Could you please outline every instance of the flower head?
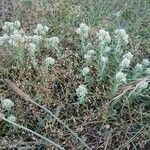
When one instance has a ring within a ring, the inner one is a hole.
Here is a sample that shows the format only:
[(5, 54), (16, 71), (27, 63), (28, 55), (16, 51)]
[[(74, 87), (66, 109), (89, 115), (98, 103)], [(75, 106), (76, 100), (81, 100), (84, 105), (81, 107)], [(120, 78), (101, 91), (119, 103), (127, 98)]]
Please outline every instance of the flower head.
[(44, 31), (48, 32), (49, 31), (49, 27), (47, 26), (45, 26), (43, 27)]
[(17, 47), (18, 45), (19, 44), (12, 39), (11, 38), (8, 42), (10, 46)]
[(76, 90), (76, 93), (79, 98), (85, 98), (85, 96), (86, 96), (88, 92), (86, 86), (82, 84), (81, 85), (80, 84)]
[(3, 30), (8, 33), (12, 33), (13, 31), (18, 30), (21, 25), (19, 21), (18, 20), (14, 22), (5, 22), (4, 27), (3, 25)]
[(84, 56), (84, 60), (85, 59), (88, 61), (92, 60), (91, 59), (91, 55), (85, 54)]
[(90, 71), (89, 67), (85, 67), (84, 69), (83, 67), (82, 74), (84, 76), (86, 76)]
[(44, 62), (46, 66), (53, 65), (55, 64), (55, 59), (51, 57), (47, 57)]
[(107, 41), (105, 42), (110, 43), (111, 42), (111, 38), (108, 31), (106, 31), (102, 29), (98, 31), (100, 32), (97, 33), (97, 38), (98, 36), (99, 41), (103, 42)]
[(13, 33), (11, 36), (10, 34), (10, 39), (17, 43), (17, 44), (22, 43), (26, 40), (24, 38), (20, 33), (17, 32)]
[(118, 29), (115, 31), (116, 37), (117, 38), (119, 38), (120, 39), (127, 44), (128, 44), (129, 40), (129, 37), (124, 29)]
[(15, 104), (11, 101), (13, 100), (7, 99), (3, 99), (1, 100), (2, 108), (6, 110), (10, 110), (14, 105)]
[(87, 55), (93, 55), (97, 53), (93, 50), (89, 50), (87, 53)]
[(140, 72), (143, 70), (143, 65), (138, 63), (137, 63), (135, 67), (134, 66), (135, 71)]
[(117, 72), (115, 77), (118, 82), (121, 82), (126, 83), (126, 74), (122, 72)]
[(29, 36), (29, 40), (34, 43), (38, 45), (42, 40), (43, 39), (42, 36), (38, 35), (34, 35), (30, 37)]
[(81, 23), (79, 27), (76, 31), (76, 33), (85, 37), (86, 39), (88, 37), (88, 33), (90, 29), (86, 24), (82, 23)]
[(128, 58), (130, 61), (133, 57), (133, 56), (131, 52), (126, 53), (124, 56), (123, 54), (123, 58)]
[(48, 47), (52, 47), (56, 49), (58, 48), (59, 42), (59, 38), (57, 37), (50, 37), (52, 38), (48, 38), (46, 39), (47, 45)]
[(38, 35), (45, 35), (46, 33), (49, 29), (47, 26), (44, 26), (40, 24), (37, 24), (37, 26), (35, 30), (33, 32)]
[(29, 43), (29, 48), (27, 49), (34, 51), (36, 51), (36, 45), (33, 43)]
[(95, 54), (97, 53), (93, 50), (89, 50), (84, 56), (84, 60), (85, 59), (88, 61), (90, 61), (94, 55)]
[(150, 63), (149, 59), (144, 59), (143, 58), (142, 63), (144, 66), (149, 66), (150, 64)]
[(129, 58), (125, 57), (125, 59), (124, 57), (120, 65), (122, 68), (128, 68), (130, 66), (131, 60)]
[(5, 22), (4, 27), (3, 25), (3, 30), (6, 32), (12, 32), (16, 29), (14, 23), (12, 22)]

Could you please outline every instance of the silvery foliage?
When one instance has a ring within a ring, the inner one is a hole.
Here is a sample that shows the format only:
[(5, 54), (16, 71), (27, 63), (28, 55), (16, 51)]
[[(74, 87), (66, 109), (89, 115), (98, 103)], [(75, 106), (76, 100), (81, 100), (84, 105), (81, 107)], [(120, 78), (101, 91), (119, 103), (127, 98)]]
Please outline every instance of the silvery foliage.
[[(105, 29), (100, 29), (96, 34), (97, 39), (96, 44), (98, 41), (98, 45), (96, 48), (91, 46), (90, 45), (90, 50), (88, 50), (84, 53), (82, 53), (82, 49), (86, 48), (86, 45), (91, 42), (87, 42), (88, 40), (88, 34), (91, 28), (84, 24), (81, 24), (77, 30), (76, 32), (80, 35), (81, 41), (81, 54), (83, 54), (83, 59), (84, 57), (85, 62), (84, 66), (87, 65), (95, 65), (97, 70), (97, 80), (100, 76), (100, 80), (103, 80), (103, 77), (107, 76), (107, 70), (109, 71), (108, 67), (111, 60), (110, 58), (109, 60), (109, 54), (110, 54), (114, 55), (114, 59), (115, 59), (118, 65), (112, 70), (116, 70), (116, 72), (113, 79), (113, 87), (115, 92), (117, 92), (117, 89), (122, 85), (127, 84), (128, 80), (128, 73), (131, 67), (131, 63), (133, 58), (133, 54), (130, 52), (123, 54), (122, 47), (124, 45), (129, 43), (129, 37), (125, 30), (126, 29), (119, 29), (115, 30), (115, 46), (111, 44), (113, 44), (113, 43), (112, 39), (108, 31), (103, 30)], [(144, 60), (140, 63), (142, 64), (138, 63), (133, 68), (131, 72), (132, 76), (136, 77), (134, 75), (135, 73), (137, 77), (140, 77), (143, 73), (148, 74), (149, 74), (149, 70), (148, 68), (150, 63), (148, 59), (142, 59)], [(82, 41), (82, 36), (86, 38), (83, 43)], [(86, 74), (88, 71), (88, 69), (85, 69), (85, 72), (82, 74)], [(89, 67), (84, 67), (86, 68), (88, 68)]]
[[(60, 54), (59, 48), (59, 44), (60, 42), (58, 37), (53, 37), (47, 38), (46, 35), (49, 30), (49, 29), (46, 25), (38, 24), (37, 25), (35, 29), (34, 28), (33, 33), (34, 34), (30, 33), (27, 35), (21, 28), (21, 23), (18, 21), (14, 21), (16, 22), (5, 22), (3, 29), (4, 33), (3, 36), (0, 36), (0, 46), (1, 46), (5, 48), (6, 46), (10, 53), (10, 54), (14, 51), (17, 52), (16, 57), (16, 58), (20, 58), (16, 60), (18, 61), (22, 61), (24, 58), (25, 50), (28, 49), (28, 55), (30, 56), (31, 62), (34, 68), (37, 68), (37, 61), (36, 57), (39, 54), (41, 46), (43, 47), (44, 45), (47, 49), (51, 48), (56, 49), (58, 54)], [(51, 62), (50, 63), (52, 66), (54, 62), (54, 60), (50, 60), (48, 57), (47, 62)], [(12, 50), (13, 48), (13, 51)]]

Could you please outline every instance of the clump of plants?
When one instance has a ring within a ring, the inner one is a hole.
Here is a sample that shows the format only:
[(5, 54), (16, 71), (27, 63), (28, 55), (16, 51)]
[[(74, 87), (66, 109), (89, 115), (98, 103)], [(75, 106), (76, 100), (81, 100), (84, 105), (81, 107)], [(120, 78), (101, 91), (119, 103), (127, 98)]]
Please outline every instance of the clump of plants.
[[(74, 72), (75, 76), (78, 76), (77, 81), (78, 83), (70, 94), (77, 98), (70, 101), (68, 105), (72, 105), (71, 108), (78, 106), (82, 109), (82, 107), (87, 106), (91, 99), (90, 97), (94, 97), (103, 99), (102, 95), (107, 95), (107, 99), (105, 98), (108, 105), (108, 112), (111, 119), (114, 117), (114, 112), (116, 112), (118, 108), (118, 104), (124, 100), (124, 97), (127, 97), (127, 102), (131, 105), (135, 103), (136, 99), (145, 95), (149, 96), (149, 87), (150, 77), (149, 79), (150, 71), (150, 62), (148, 58), (144, 58), (143, 60), (138, 62), (134, 61), (134, 55), (129, 51), (125, 51), (123, 50), (130, 42), (128, 35), (124, 29), (117, 29), (114, 33), (110, 33), (101, 28), (95, 35), (95, 40), (93, 43), (89, 33), (91, 28), (82, 22), (79, 27), (76, 31), (76, 34), (79, 35), (78, 51), (73, 53), (73, 58), (81, 60), (78, 63), (78, 68), (74, 68)], [(19, 21), (14, 22), (5, 22), (3, 29), (3, 34), (0, 38), (0, 44), (1, 48), (5, 51), (12, 60), (11, 64), (21, 71), (25, 68), (33, 69), (36, 73), (37, 71), (39, 76), (35, 77), (35, 82), (38, 81), (40, 85), (48, 85), (49, 80), (49, 76), (53, 74), (58, 62), (66, 61), (61, 43), (61, 39), (57, 37), (49, 37), (47, 33), (49, 31), (49, 27), (45, 25), (39, 24), (36, 27), (32, 32), (28, 34), (24, 32)], [(65, 149), (60, 145), (55, 143), (43, 136), (16, 123), (17, 118), (13, 115), (10, 110), (15, 105), (10, 99), (2, 98), (1, 103), (3, 116), (1, 113), (1, 118), (6, 121), (16, 126), (26, 130), (32, 133), (53, 145), (61, 149)], [(39, 104), (32, 102), (51, 115), (78, 140), (79, 140), (83, 147), (86, 147), (87, 149), (91, 149), (88, 143), (81, 138), (64, 123), (50, 111), (44, 107)], [(98, 87), (103, 86), (107, 88), (106, 93), (102, 93), (105, 92)], [(97, 108), (96, 113), (100, 113)]]
[[(84, 67), (81, 72), (84, 77), (85, 77), (86, 83), (90, 82), (90, 78), (91, 77), (87, 78), (89, 72), (93, 70), (89, 68), (92, 66), (96, 69), (96, 75), (95, 80), (96, 80), (101, 83), (107, 81), (108, 86), (110, 86), (110, 92), (112, 93), (112, 97), (117, 94), (118, 91), (120, 87), (130, 84), (131, 81), (142, 78), (147, 78), (147, 83), (149, 82), (148, 77), (149, 79), (149, 70), (150, 62), (148, 58), (147, 59), (143, 59), (141, 63), (136, 63), (132, 61), (133, 59), (133, 55), (130, 51), (128, 52), (124, 52), (123, 49), (124, 46), (129, 43), (129, 37), (124, 29), (117, 29), (114, 34), (112, 39), (108, 31), (101, 29), (97, 32), (96, 36), (97, 38), (93, 46), (92, 44), (89, 50), (88, 45), (90, 38), (88, 38), (89, 27), (86, 25), (82, 23), (78, 29), (76, 31), (78, 35), (79, 33), (81, 40), (81, 52), (78, 53), (83, 57), (83, 64), (80, 66), (84, 65)], [(77, 94), (79, 98), (82, 102), (83, 97), (85, 97), (84, 93), (89, 93), (85, 90), (81, 90), (80, 89), (82, 95), (82, 91), (83, 91), (83, 96), (81, 97), (77, 89)], [(131, 63), (133, 64), (131, 67)]]

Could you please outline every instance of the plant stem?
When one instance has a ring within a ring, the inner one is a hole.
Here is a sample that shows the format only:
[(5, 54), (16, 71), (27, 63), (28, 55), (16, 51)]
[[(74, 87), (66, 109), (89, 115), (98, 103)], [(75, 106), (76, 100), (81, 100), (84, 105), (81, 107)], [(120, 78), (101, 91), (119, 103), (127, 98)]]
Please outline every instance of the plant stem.
[(30, 103), (31, 102), (36, 105), (38, 106), (47, 112), (61, 124), (73, 135), (75, 135), (73, 136), (77, 138), (75, 139), (78, 139), (88, 150), (92, 150), (91, 149), (79, 136), (78, 138), (78, 135), (65, 124), (56, 116), (50, 111), (46, 108), (35, 102), (30, 99)]
[(41, 135), (36, 132), (33, 131), (25, 127), (13, 122), (9, 120), (4, 117), (2, 117), (3, 120), (17, 127), (25, 130), (39, 137), (44, 140), (53, 145), (61, 150), (66, 150), (58, 144)]

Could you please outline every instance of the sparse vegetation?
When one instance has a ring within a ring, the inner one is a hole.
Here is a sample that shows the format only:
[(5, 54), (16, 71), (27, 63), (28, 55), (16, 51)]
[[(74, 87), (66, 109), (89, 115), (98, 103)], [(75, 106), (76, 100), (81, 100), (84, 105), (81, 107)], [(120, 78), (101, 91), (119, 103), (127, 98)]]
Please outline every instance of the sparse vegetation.
[(113, 1), (91, 0), (76, 1), (68, 0), (57, 0), (53, 1), (49, 0), (3, 0), (0, 2), (1, 12), (0, 58), (0, 149), (8, 149), (12, 148), (17, 149), (75, 149), (79, 150), (88, 149), (96, 150), (133, 149), (139, 149), (148, 150), (150, 143), (150, 114), (149, 110), (150, 106), (150, 83), (149, 36), (149, 26), (147, 25), (149, 21), (148, 13), (150, 2), (147, 0), (142, 1), (130, 0), (123, 1), (117, 0)]

